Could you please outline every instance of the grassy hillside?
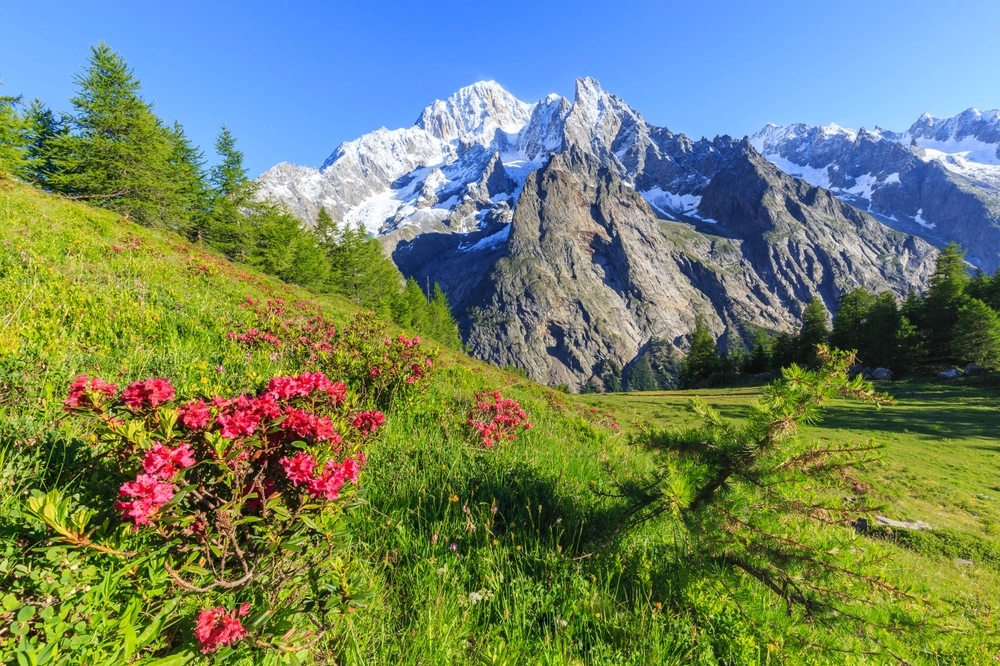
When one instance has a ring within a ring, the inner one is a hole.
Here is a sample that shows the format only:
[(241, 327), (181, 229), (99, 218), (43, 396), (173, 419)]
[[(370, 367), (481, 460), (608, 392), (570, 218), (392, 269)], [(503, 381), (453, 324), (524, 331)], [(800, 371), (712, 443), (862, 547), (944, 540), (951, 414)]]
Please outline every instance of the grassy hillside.
[[(627, 428), (632, 419), (677, 427), (685, 420), (684, 393), (593, 397), (596, 411), (560, 394), (445, 350), (428, 385), (391, 409), (384, 432), (370, 451), (361, 506), (350, 513), (344, 557), (356, 564), (370, 599), (341, 622), (316, 654), (318, 664), (602, 664), (995, 663), (999, 567), (996, 551), (996, 456), (991, 437), (996, 403), (985, 388), (933, 397), (916, 391), (880, 414), (862, 406), (837, 406), (822, 427), (806, 429), (804, 435), (835, 439), (874, 436), (890, 444), (884, 463), (863, 472), (890, 504), (892, 517), (921, 518), (946, 528), (945, 538), (856, 539), (853, 546), (891, 559), (876, 558), (876, 572), (925, 600), (860, 607), (868, 628), (833, 617), (808, 622), (747, 576), (706, 566), (674, 539), (676, 526), (668, 516), (602, 549), (621, 517), (622, 500), (612, 495), (609, 477), (648, 472), (657, 463), (655, 454), (618, 433), (604, 411), (613, 411)], [(0, 656), (15, 663), (123, 663), (115, 645), (131, 640), (113, 618), (100, 625), (95, 618), (131, 614), (147, 627), (159, 598), (134, 587), (138, 569), (123, 571), (112, 556), (45, 549), (52, 536), (24, 512), (27, 492), (57, 488), (84, 496), (109, 482), (96, 476), (88, 452), (89, 426), (61, 410), (67, 385), (80, 372), (125, 383), (153, 376), (169, 377), (182, 395), (253, 392), (274, 375), (300, 371), (296, 357), (283, 349), (243, 347), (226, 335), (256, 326), (253, 302), (282, 298), (290, 311), (305, 310), (345, 323), (353, 313), (349, 303), (295, 289), (229, 263), (168, 233), (152, 232), (107, 213), (0, 180), (0, 628)], [(476, 391), (497, 389), (521, 402), (535, 426), (515, 441), (486, 452), (464, 426)], [(129, 659), (134, 663), (150, 662), (191, 641), (181, 624), (166, 625)], [(736, 416), (749, 394), (724, 391), (710, 397)], [(973, 566), (954, 564), (972, 553)]]

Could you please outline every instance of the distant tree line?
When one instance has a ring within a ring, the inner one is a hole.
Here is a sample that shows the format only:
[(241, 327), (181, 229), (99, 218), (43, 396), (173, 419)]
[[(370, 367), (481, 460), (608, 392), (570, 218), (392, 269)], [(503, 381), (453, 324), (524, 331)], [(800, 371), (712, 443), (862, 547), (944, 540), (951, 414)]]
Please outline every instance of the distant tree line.
[(737, 343), (721, 354), (714, 337), (701, 320), (696, 324), (689, 353), (682, 363), (681, 384), (685, 387), (732, 382), (739, 375), (775, 372), (794, 363), (816, 368), (816, 344), (828, 344), (837, 349), (856, 351), (859, 362), (867, 366), (887, 368), (898, 374), (923, 366), (961, 365), (975, 363), (986, 369), (1000, 368), (1000, 270), (992, 276), (979, 272), (970, 277), (961, 247), (953, 243), (941, 250), (926, 293), (922, 295), (913, 292), (901, 303), (889, 292), (873, 294), (862, 288), (843, 294), (829, 329), (827, 312), (821, 301), (814, 299), (805, 307), (799, 332), (795, 335), (758, 330), (748, 350)]
[(279, 204), (261, 198), (258, 184), (249, 177), (232, 132), (224, 125), (214, 146), (220, 161), (207, 169), (204, 153), (190, 141), (180, 123), (167, 124), (154, 113), (153, 106), (142, 97), (140, 83), (122, 56), (103, 43), (92, 48), (88, 68), (74, 79), (78, 90), (70, 100), (72, 113), (56, 114), (37, 98), (29, 104), (17, 96), (0, 96), (0, 171), (53, 193), (112, 210), (141, 225), (170, 230), (287, 282), (324, 292), (340, 294), (410, 329), (456, 347), (461, 345), (457, 327), (443, 292), (437, 285), (426, 295), (414, 281), (406, 283), (377, 240), (360, 228), (338, 227), (324, 209), (314, 229), (305, 226)]

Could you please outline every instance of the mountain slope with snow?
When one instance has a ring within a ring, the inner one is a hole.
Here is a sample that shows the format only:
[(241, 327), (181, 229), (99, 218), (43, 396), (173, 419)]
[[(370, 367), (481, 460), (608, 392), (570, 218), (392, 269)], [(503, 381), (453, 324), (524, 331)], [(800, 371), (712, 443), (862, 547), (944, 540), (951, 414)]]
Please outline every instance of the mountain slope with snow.
[(990, 273), (1000, 268), (1000, 111), (968, 110), (954, 117), (941, 119), (925, 113), (905, 132), (893, 132), (877, 127), (873, 131), (847, 129), (831, 125), (817, 127), (800, 124), (785, 126), (768, 125), (750, 139), (755, 148), (786, 173), (832, 191), (837, 197), (874, 215), (894, 228), (921, 235), (935, 242), (957, 241), (968, 249), (968, 259)]
[[(464, 340), (479, 358), (524, 368), (534, 380), (581, 386), (599, 362), (610, 358), (627, 368), (656, 338), (683, 350), (696, 320), (701, 318), (720, 339), (751, 336), (756, 329), (795, 330), (805, 302), (819, 298), (832, 311), (840, 295), (859, 286), (902, 295), (926, 285), (936, 251), (921, 239), (893, 230), (809, 183), (817, 183), (866, 209), (888, 187), (904, 178), (913, 155), (900, 141), (840, 128), (775, 128), (751, 142), (726, 136), (697, 140), (648, 123), (642, 115), (591, 78), (578, 79), (573, 101), (554, 94), (531, 104), (521, 102), (492, 82), (477, 83), (425, 108), (411, 128), (381, 129), (341, 145), (319, 169), (280, 164), (261, 176), (262, 191), (285, 204), (308, 223), (324, 206), (340, 224), (359, 224), (377, 235), (404, 275), (441, 284), (458, 317)], [(846, 179), (829, 166), (860, 143), (879, 147), (882, 165)], [(801, 137), (811, 157), (787, 154), (785, 147)], [(755, 145), (783, 164), (790, 177), (760, 156)], [(935, 210), (930, 206), (913, 216), (923, 220)]]

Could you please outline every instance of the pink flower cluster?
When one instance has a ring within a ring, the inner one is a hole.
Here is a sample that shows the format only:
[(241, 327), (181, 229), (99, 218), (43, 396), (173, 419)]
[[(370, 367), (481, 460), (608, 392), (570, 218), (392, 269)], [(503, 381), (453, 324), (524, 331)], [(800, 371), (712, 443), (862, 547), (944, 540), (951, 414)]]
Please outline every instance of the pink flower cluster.
[(352, 425), (356, 429), (363, 435), (368, 435), (373, 433), (385, 423), (385, 415), (380, 411), (376, 410), (362, 411), (356, 415)]
[(281, 346), (281, 340), (273, 334), (261, 331), (256, 328), (251, 328), (242, 334), (238, 334), (234, 331), (231, 331), (226, 334), (227, 339), (233, 340), (242, 345), (249, 348), (260, 346), (266, 343), (271, 345), (277, 348)]
[(326, 416), (317, 416), (302, 409), (287, 407), (284, 412), (286, 416), (282, 425), (285, 429), (295, 433), (298, 437), (318, 442), (329, 441), (337, 445), (342, 441), (341, 437), (335, 430), (331, 419)]
[(71, 383), (67, 397), (64, 402), (65, 409), (69, 411), (83, 409), (99, 408), (102, 398), (113, 398), (117, 392), (117, 385), (105, 382), (98, 378), (89, 378), (85, 375), (80, 375)]
[(284, 458), (279, 461), (291, 483), (298, 488), (301, 484), (314, 499), (324, 498), (331, 501), (339, 498), (340, 491), (347, 481), (356, 483), (361, 469), (365, 462), (364, 453), (359, 453), (357, 459), (349, 457), (339, 463), (331, 459), (321, 467), (313, 455), (303, 452), (298, 452), (293, 456)]
[(125, 516), (133, 521), (135, 530), (142, 525), (146, 525), (161, 507), (173, 499), (175, 492), (174, 481), (180, 471), (196, 464), (191, 446), (186, 443), (174, 448), (169, 448), (157, 442), (146, 454), (142, 462), (144, 473), (138, 474), (135, 482), (127, 482), (122, 485), (119, 492), (120, 497), (130, 499), (117, 501), (116, 506)]
[(223, 646), (230, 646), (245, 638), (248, 634), (240, 619), (250, 613), (250, 605), (245, 603), (228, 613), (223, 606), (201, 611), (197, 617), (194, 634), (200, 645), (203, 654), (213, 653)]
[(483, 394), (477, 394), (477, 402), (470, 412), (467, 423), (479, 436), (483, 446), (488, 449), (503, 441), (512, 441), (516, 439), (517, 429), (531, 430), (532, 425), (527, 419), (527, 415), (519, 403), (514, 400), (503, 398), (498, 391), (493, 391), (492, 396), (492, 401), (485, 399)]
[(336, 404), (342, 403), (346, 398), (347, 387), (341, 382), (333, 382), (321, 372), (312, 373), (306, 372), (298, 376), (276, 377), (269, 381), (267, 392), (282, 400), (307, 397), (316, 392), (323, 392), (330, 396)]
[(154, 409), (161, 405), (174, 399), (175, 390), (168, 380), (160, 378), (153, 378), (143, 381), (137, 381), (126, 387), (122, 393), (121, 398), (125, 405), (134, 412), (144, 409)]

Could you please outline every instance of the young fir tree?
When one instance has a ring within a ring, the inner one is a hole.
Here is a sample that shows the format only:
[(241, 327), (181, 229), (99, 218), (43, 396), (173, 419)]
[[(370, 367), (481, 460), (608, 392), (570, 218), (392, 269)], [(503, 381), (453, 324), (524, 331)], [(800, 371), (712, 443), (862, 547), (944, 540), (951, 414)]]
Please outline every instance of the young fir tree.
[(261, 211), (257, 197), (258, 185), (248, 177), (244, 162), (243, 153), (236, 148), (236, 139), (224, 124), (216, 140), (215, 149), (220, 161), (209, 171), (208, 213), (194, 226), (193, 235), (197, 240), (205, 242), (233, 260), (244, 261), (248, 252), (257, 242), (254, 236), (254, 225), (248, 221), (247, 217)]
[[(654, 519), (672, 521), (675, 528), (661, 531), (690, 557), (691, 566), (703, 571), (736, 573), (758, 583), (762, 592), (776, 594), (791, 612), (796, 606), (811, 618), (826, 616), (838, 622), (855, 621), (862, 634), (866, 619), (859, 613), (881, 593), (909, 604), (915, 599), (870, 571), (883, 569), (884, 561), (855, 545), (857, 537), (850, 524), (860, 516), (874, 518), (875, 504), (856, 492), (851, 466), (864, 464), (879, 447), (875, 444), (844, 444), (800, 439), (797, 424), (818, 422), (823, 408), (835, 398), (851, 398), (881, 404), (889, 402), (859, 376), (849, 380), (847, 370), (856, 361), (850, 354), (820, 347), (816, 371), (792, 366), (746, 410), (746, 418), (733, 422), (697, 399), (691, 406), (703, 418), (703, 425), (682, 432), (674, 428), (644, 433), (639, 440), (660, 457), (660, 463), (642, 476), (612, 469), (607, 476), (614, 480), (614, 496), (622, 500), (615, 528), (603, 544), (609, 544)], [(846, 493), (855, 499), (848, 503), (837, 500)]]
[(426, 297), (415, 279), (411, 277), (406, 280), (403, 291), (395, 298), (392, 307), (393, 320), (403, 328), (414, 331), (428, 330), (429, 320)]
[(203, 223), (210, 210), (210, 199), (204, 171), (204, 153), (192, 144), (180, 123), (176, 122), (167, 133), (171, 148), (169, 162), (176, 200), (176, 206), (181, 214), (177, 230), (193, 237)]
[(693, 387), (699, 382), (707, 379), (719, 370), (719, 358), (716, 340), (700, 317), (696, 321), (696, 327), (692, 334), (690, 351), (682, 363), (681, 379), (683, 387)]
[(627, 380), (627, 390), (632, 391), (650, 391), (657, 390), (658, 386), (650, 363), (648, 351), (641, 354), (632, 364), (628, 369)]
[(860, 362), (871, 362), (866, 353), (861, 350), (865, 343), (866, 334), (865, 328), (868, 315), (873, 299), (872, 295), (863, 288), (859, 288), (840, 297), (836, 314), (834, 315), (832, 331), (830, 335), (830, 345), (838, 349), (849, 351), (857, 351)]
[(770, 359), (770, 369), (773, 371), (779, 371), (784, 368), (789, 367), (796, 359), (797, 341), (796, 337), (784, 332), (782, 332), (774, 339)]
[(796, 341), (796, 362), (814, 368), (818, 362), (816, 351), (817, 345), (826, 344), (829, 334), (827, 326), (827, 312), (821, 300), (814, 298), (807, 305), (803, 312), (802, 325)]
[(996, 311), (1000, 311), (1000, 269), (991, 277), (979, 270), (967, 287), (966, 292), (970, 297), (978, 299), (984, 302)]
[(103, 43), (92, 48), (89, 65), (85, 73), (76, 78), (77, 94), (70, 100), (75, 112), (71, 122), (72, 132), (53, 141), (56, 168), (50, 179), (51, 188), (69, 195), (88, 199), (91, 203), (112, 209), (135, 221), (148, 225), (165, 226), (178, 211), (170, 165), (171, 147), (167, 132), (140, 93), (140, 83), (122, 56)]
[(427, 333), (437, 341), (450, 347), (457, 349), (461, 348), (461, 339), (458, 332), (458, 328), (445, 294), (436, 282), (433, 287), (433, 294), (428, 306), (429, 327)]
[(953, 358), (976, 363), (985, 368), (992, 369), (1000, 367), (1000, 314), (978, 299), (968, 299), (965, 304), (959, 309), (957, 321), (953, 329), (953, 338), (951, 342), (951, 353)]
[(25, 123), (17, 108), (21, 102), (21, 97), (0, 96), (0, 171), (18, 177), (24, 177), (26, 168), (25, 151)]
[[(344, 296), (360, 307), (372, 310), (384, 316), (391, 315), (393, 302), (397, 296), (402, 278), (392, 261), (385, 253), (381, 244), (377, 239), (369, 236), (360, 224), (355, 227), (346, 227), (338, 232), (335, 244), (327, 245), (331, 266), (329, 281), (331, 290)], [(426, 322), (428, 315), (425, 297), (421, 315), (422, 323)]]
[(967, 300), (965, 290), (970, 281), (964, 261), (964, 251), (955, 243), (950, 243), (940, 253), (925, 297), (921, 306), (919, 325), (923, 333), (928, 355), (935, 359), (949, 358), (952, 330), (958, 320), (958, 312)]
[(25, 179), (46, 190), (52, 190), (52, 179), (58, 172), (58, 159), (57, 148), (69, 131), (68, 118), (58, 116), (36, 97), (26, 111), (25, 116), (27, 174)]
[(746, 364), (745, 369), (747, 373), (755, 374), (767, 372), (771, 366), (771, 361), (774, 345), (774, 338), (766, 329), (758, 329), (755, 333), (752, 342), (752, 350)]

